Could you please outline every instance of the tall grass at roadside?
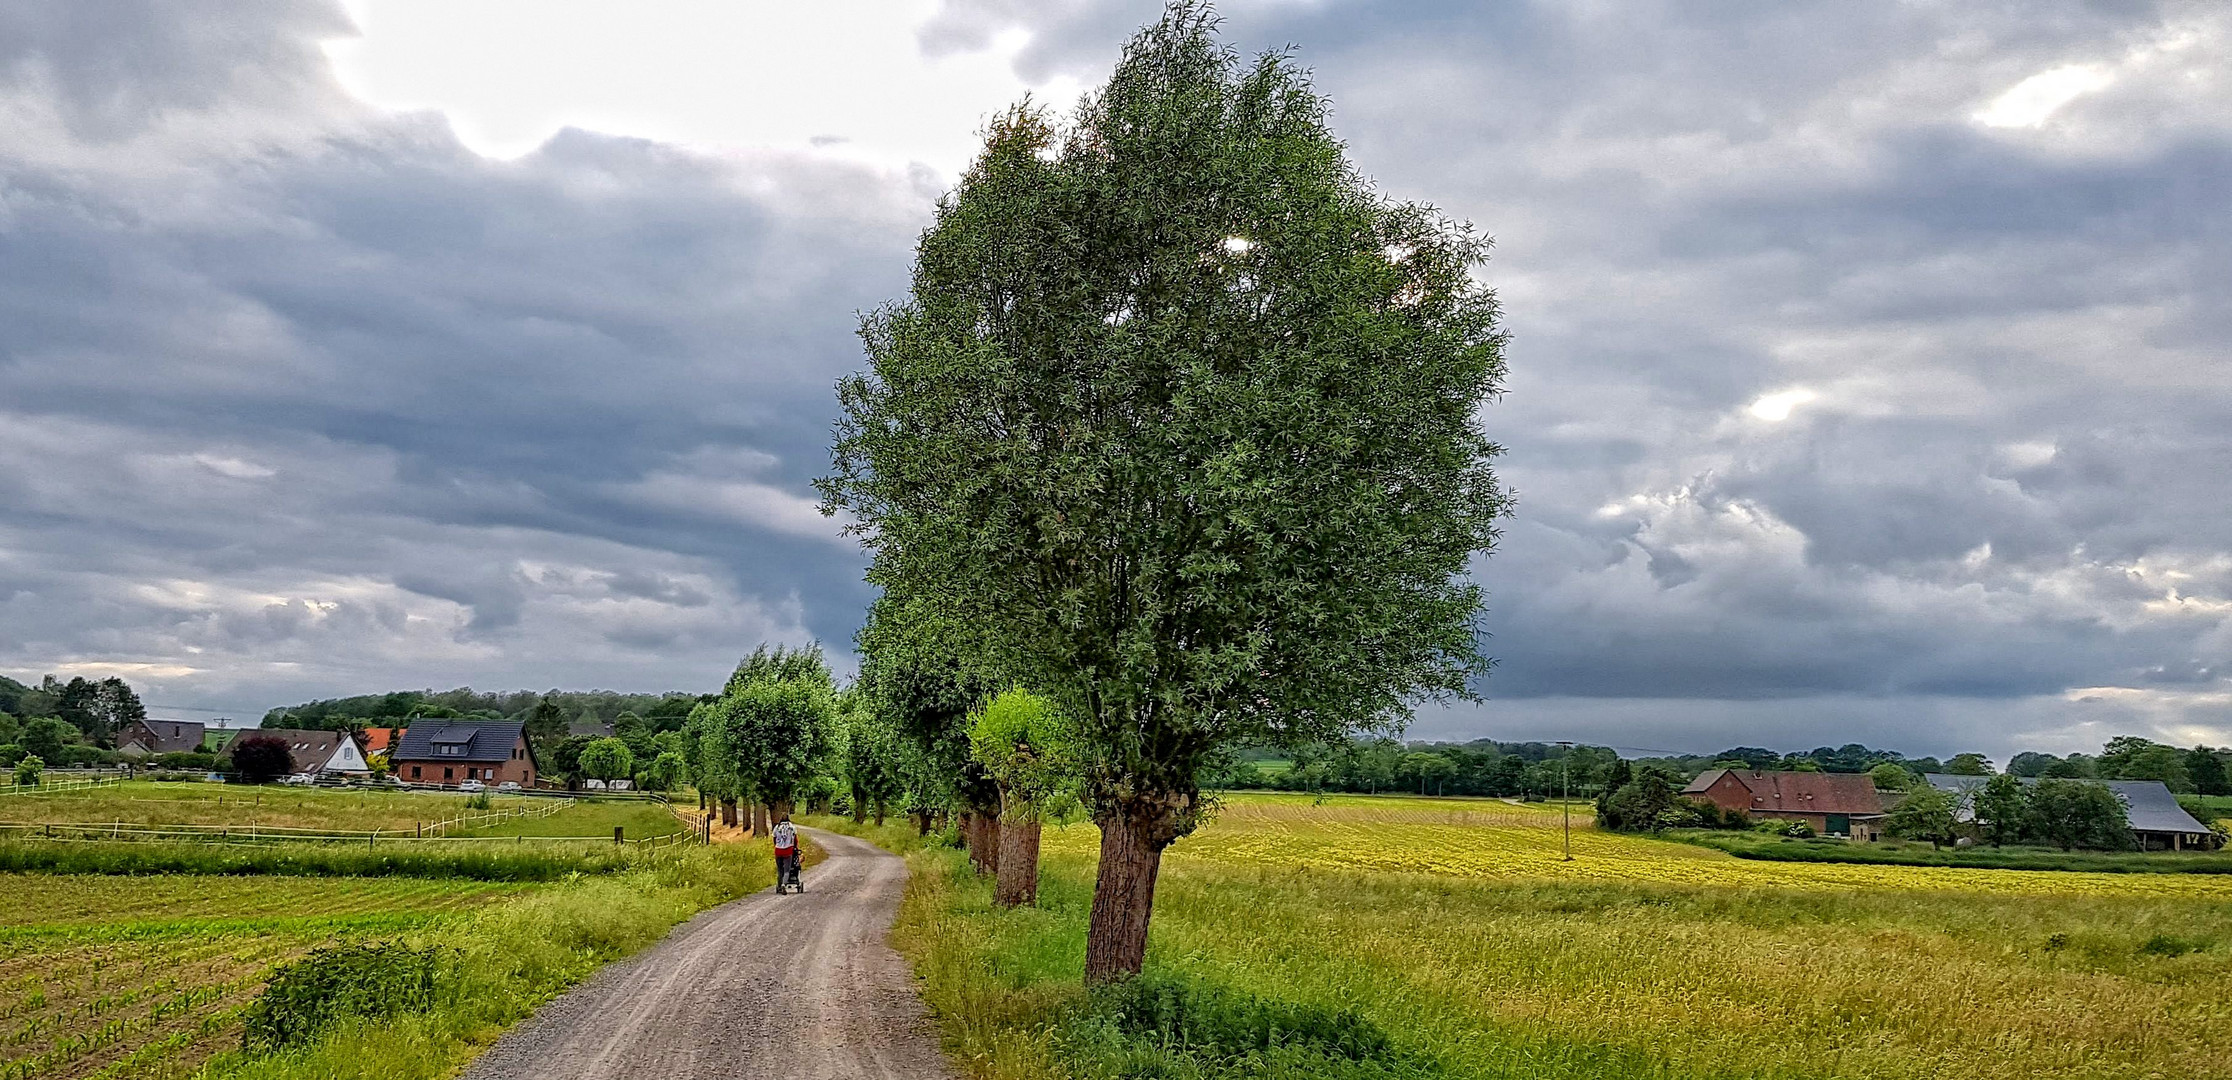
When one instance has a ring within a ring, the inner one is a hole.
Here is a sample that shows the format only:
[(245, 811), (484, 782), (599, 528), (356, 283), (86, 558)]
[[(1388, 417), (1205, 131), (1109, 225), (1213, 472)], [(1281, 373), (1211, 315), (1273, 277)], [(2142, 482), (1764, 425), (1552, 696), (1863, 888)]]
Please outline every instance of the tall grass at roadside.
[(447, 1075), (510, 1025), (609, 962), (658, 941), (677, 923), (705, 908), (772, 884), (772, 857), (764, 842), (677, 849), (673, 855), (604, 877), (579, 879), (402, 936), (411, 947), (443, 949), (455, 962), (438, 982), (428, 1011), (369, 1020), (343, 1021), (304, 1045), (262, 1055), (238, 1051), (220, 1055), (206, 1068), (206, 1077), (249, 1080), (416, 1080)]

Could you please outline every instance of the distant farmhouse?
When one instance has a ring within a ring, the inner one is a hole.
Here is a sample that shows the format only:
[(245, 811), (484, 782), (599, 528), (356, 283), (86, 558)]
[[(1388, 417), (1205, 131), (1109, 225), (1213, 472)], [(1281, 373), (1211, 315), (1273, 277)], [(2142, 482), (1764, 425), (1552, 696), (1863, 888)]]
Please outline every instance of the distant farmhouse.
[(405, 728), (375, 727), (365, 729), (364, 734), (365, 738), (364, 749), (367, 756), (375, 756), (389, 753)]
[(1726, 811), (1742, 811), (1754, 819), (1800, 820), (1821, 835), (1847, 836), (1859, 840), (1879, 840), (1885, 807), (1871, 777), (1865, 774), (1729, 769), (1708, 769), (1682, 789), (1681, 796), (1708, 801)]
[[(2190, 815), (2161, 780), (2091, 780), (2110, 789), (2125, 803), (2130, 829), (2142, 850), (2205, 848), (2215, 843), (2210, 828)], [(1969, 775), (1927, 774), (1924, 779), (1934, 787), (1962, 797), (1958, 820), (1973, 821), (1971, 798), (1991, 777)], [(2034, 784), (2037, 778), (2023, 777), (2020, 781), (2026, 785)]]
[[(290, 755), (290, 772), (297, 775), (319, 776), (326, 773), (347, 774), (369, 774), (369, 765), (354, 739), (347, 733), (338, 731), (260, 728), (241, 731), (240, 737), (265, 737), (279, 739), (288, 746)], [(238, 745), (239, 737), (229, 741), (219, 758), (221, 762), (229, 765), (230, 753)]]
[(140, 719), (116, 733), (115, 740), (118, 751), (129, 757), (140, 758), (169, 753), (191, 753), (203, 751), (207, 728), (202, 722)]
[(522, 722), (478, 722), (420, 718), (413, 722), (396, 742), (390, 756), (390, 773), (408, 782), (455, 785), (471, 779), (494, 785), (509, 782), (532, 788), (539, 770)]

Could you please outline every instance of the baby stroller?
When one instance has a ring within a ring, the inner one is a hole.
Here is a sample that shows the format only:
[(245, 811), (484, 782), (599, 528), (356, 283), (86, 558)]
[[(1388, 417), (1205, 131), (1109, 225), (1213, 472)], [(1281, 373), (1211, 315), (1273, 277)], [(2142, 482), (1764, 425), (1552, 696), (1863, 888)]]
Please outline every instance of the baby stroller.
[(781, 894), (786, 892), (799, 893), (804, 892), (800, 872), (800, 853), (794, 849), (787, 854), (777, 854), (778, 879), (776, 883), (776, 893)]

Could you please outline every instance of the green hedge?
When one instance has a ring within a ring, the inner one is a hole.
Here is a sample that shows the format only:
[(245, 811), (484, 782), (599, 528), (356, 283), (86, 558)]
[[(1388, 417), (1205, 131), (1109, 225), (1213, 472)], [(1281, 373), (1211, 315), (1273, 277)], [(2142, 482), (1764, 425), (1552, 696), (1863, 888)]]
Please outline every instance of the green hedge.
[(545, 847), (480, 849), (383, 846), (380, 850), (336, 845), (277, 844), (257, 846), (140, 842), (51, 842), (17, 840), (0, 842), (0, 872), (121, 875), (179, 874), (449, 878), (502, 882), (553, 881), (574, 873), (599, 874), (615, 872), (637, 864), (644, 856), (628, 850), (581, 851), (553, 850)]
[(2062, 852), (2052, 849), (1979, 847), (1935, 850), (1921, 846), (1857, 843), (1840, 840), (1794, 840), (1747, 834), (1678, 830), (1662, 834), (1665, 838), (1727, 852), (1739, 858), (1772, 861), (1962, 867), (1968, 868), (2123, 873), (2177, 873), (2232, 874), (2232, 853), (2224, 852)]

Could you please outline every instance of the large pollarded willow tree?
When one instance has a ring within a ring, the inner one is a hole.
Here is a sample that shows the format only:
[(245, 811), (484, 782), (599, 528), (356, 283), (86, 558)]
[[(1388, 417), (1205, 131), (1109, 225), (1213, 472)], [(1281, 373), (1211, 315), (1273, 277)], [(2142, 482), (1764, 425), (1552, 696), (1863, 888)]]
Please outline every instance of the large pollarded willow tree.
[(1497, 302), (1471, 275), (1488, 241), (1426, 207), (1386, 200), (1348, 162), (1305, 75), (1280, 53), (1247, 62), (1219, 41), (1208, 5), (1181, 1), (1131, 40), (1110, 80), (1062, 123), (1025, 103), (994, 121), (981, 154), (921, 238), (910, 297), (863, 320), (871, 370), (844, 380), (825, 510), (849, 512), (874, 557), (868, 579), (978, 636), (1002, 671), (1054, 697), (1076, 720), (1086, 801), (1103, 834), (1086, 961), (1088, 981), (1120, 979), (1141, 969), (1161, 852), (1200, 820), (1197, 770), (1214, 750), (1239, 742), (1329, 739), (1400, 721), (1420, 698), (1463, 694), (1488, 664), (1476, 647), (1480, 589), (1465, 576), (1471, 556), (1491, 549), (1507, 502), (1490, 467), (1498, 451), (1477, 416), (1503, 377)]

